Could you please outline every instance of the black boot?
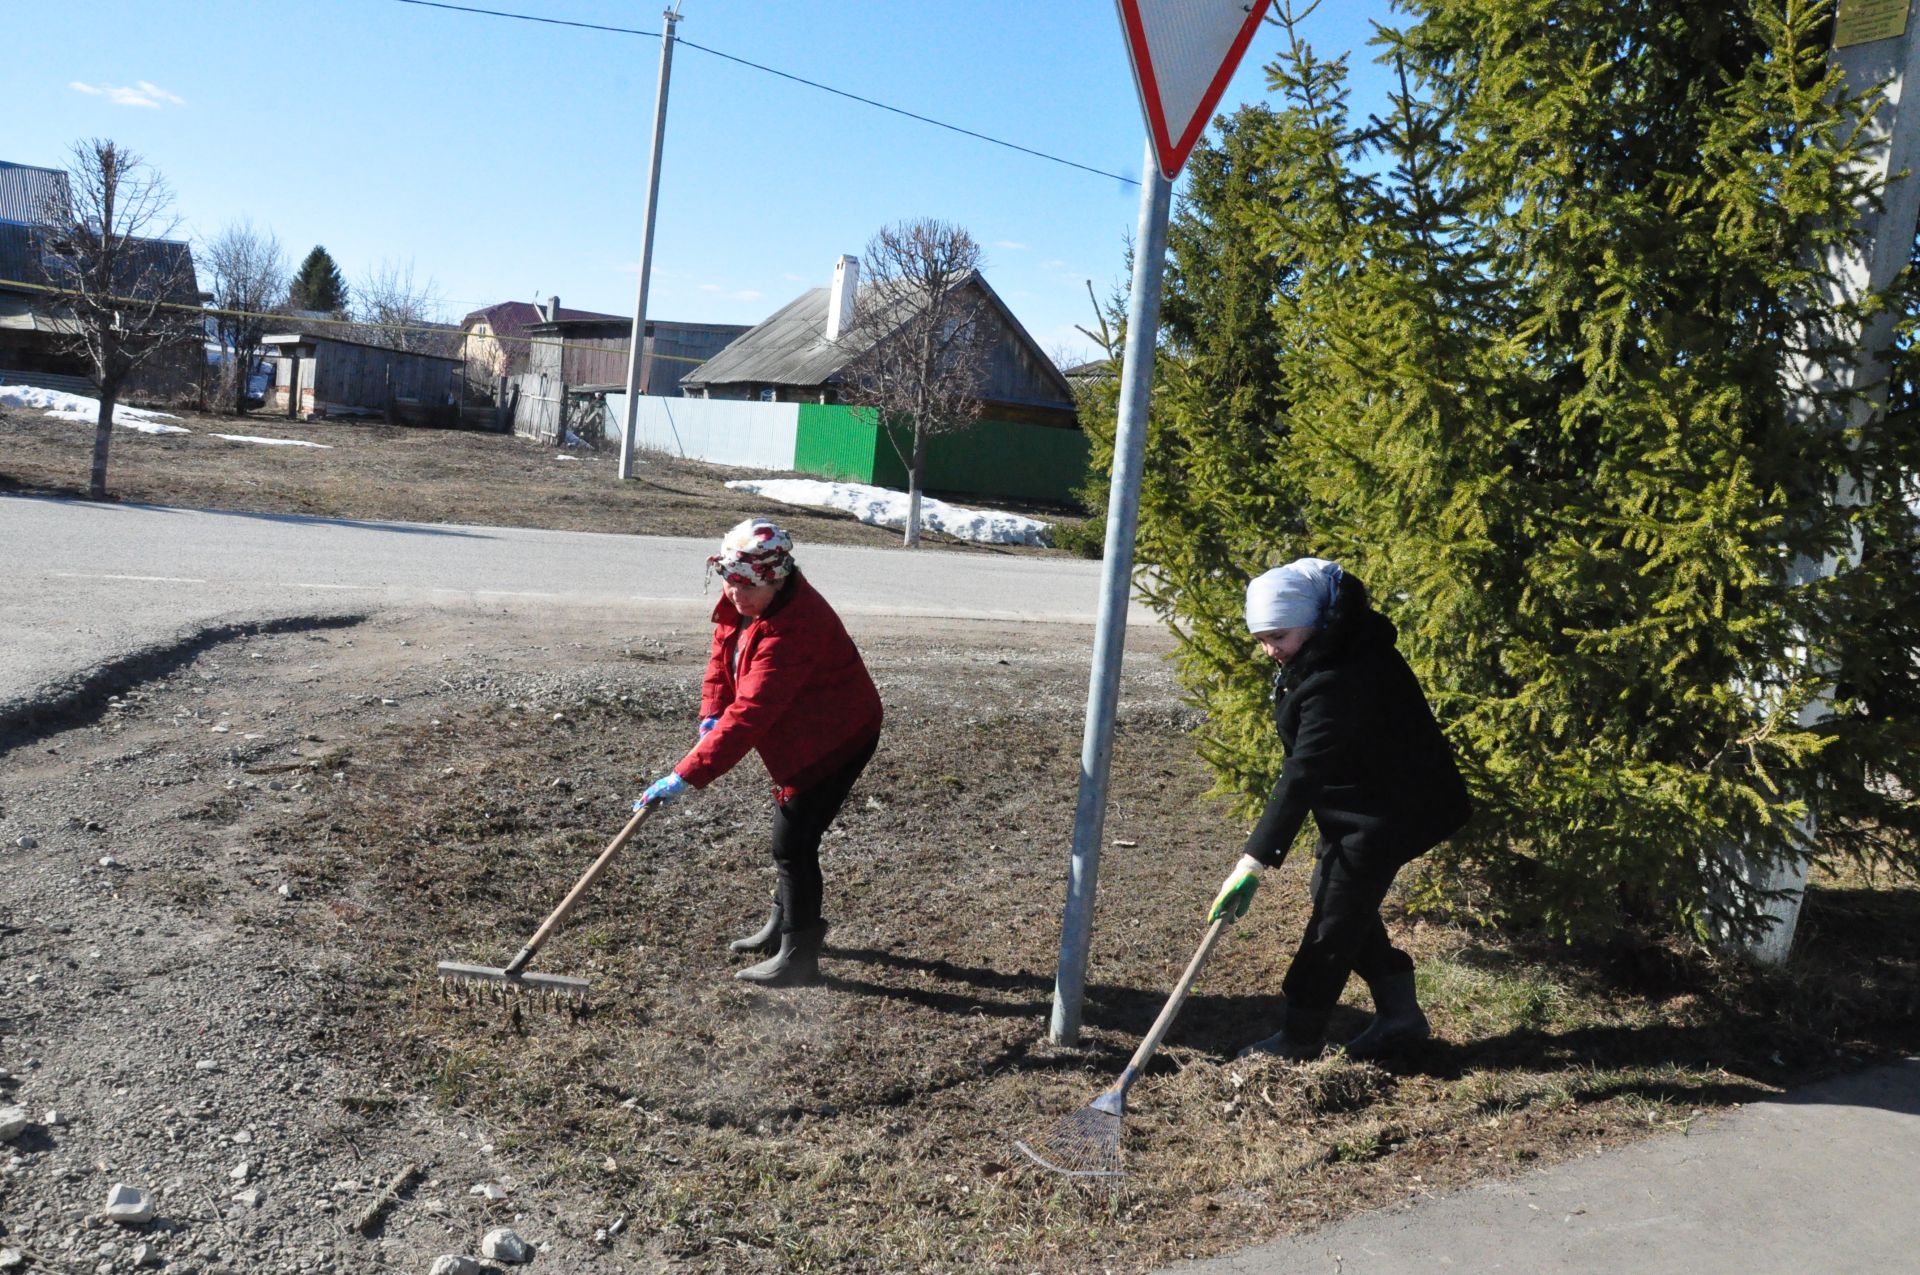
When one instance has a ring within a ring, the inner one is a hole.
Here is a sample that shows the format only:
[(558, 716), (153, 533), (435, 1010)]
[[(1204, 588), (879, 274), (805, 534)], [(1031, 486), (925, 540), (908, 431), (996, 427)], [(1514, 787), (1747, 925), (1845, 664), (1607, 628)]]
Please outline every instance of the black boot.
[(1301, 1010), (1289, 1005), (1284, 1013), (1282, 1031), (1249, 1045), (1239, 1051), (1235, 1058), (1243, 1059), (1258, 1055), (1269, 1055), (1296, 1062), (1310, 1061), (1319, 1057), (1325, 1050), (1325, 1032), (1331, 1010)]
[(728, 946), (731, 951), (744, 954), (771, 955), (778, 950), (781, 925), (784, 915), (784, 908), (776, 896), (765, 924), (753, 934), (732, 940)]
[(1372, 1060), (1384, 1057), (1426, 1040), (1431, 1034), (1429, 1022), (1417, 1002), (1414, 973), (1410, 970), (1368, 983), (1375, 1003), (1376, 1014), (1365, 1029), (1345, 1046), (1349, 1057), (1362, 1060)]
[(777, 952), (767, 960), (737, 972), (736, 979), (766, 987), (780, 988), (806, 986), (819, 982), (818, 959), (827, 928), (826, 921), (817, 921), (813, 925), (797, 931), (781, 933)]

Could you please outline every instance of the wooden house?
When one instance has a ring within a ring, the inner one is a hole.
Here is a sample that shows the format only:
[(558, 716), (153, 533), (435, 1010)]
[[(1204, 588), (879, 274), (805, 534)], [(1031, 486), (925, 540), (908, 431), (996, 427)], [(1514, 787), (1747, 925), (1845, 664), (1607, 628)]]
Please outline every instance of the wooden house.
[[(857, 258), (843, 257), (836, 268), (834, 286), (808, 290), (680, 380), (687, 397), (829, 404), (838, 403), (846, 369), (856, 353), (842, 339), (861, 296)], [(980, 395), (984, 419), (1074, 430), (1079, 429), (1071, 386), (983, 277), (976, 271), (957, 286), (978, 293), (995, 334)]]

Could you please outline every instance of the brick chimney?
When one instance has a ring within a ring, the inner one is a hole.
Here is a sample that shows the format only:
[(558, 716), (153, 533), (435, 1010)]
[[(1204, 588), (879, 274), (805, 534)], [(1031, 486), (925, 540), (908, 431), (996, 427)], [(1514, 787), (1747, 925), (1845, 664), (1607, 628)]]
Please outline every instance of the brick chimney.
[(836, 263), (833, 282), (830, 291), (825, 335), (827, 340), (836, 342), (853, 322), (860, 267), (858, 257), (842, 254)]

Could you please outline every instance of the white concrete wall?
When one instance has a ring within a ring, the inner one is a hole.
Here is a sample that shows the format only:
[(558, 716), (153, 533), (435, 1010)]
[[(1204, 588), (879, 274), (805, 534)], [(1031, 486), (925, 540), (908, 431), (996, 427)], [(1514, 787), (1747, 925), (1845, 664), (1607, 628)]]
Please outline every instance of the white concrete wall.
[[(653, 450), (718, 464), (786, 471), (794, 468), (799, 404), (641, 396), (636, 417), (636, 450)], [(625, 393), (607, 394), (609, 439), (617, 443), (626, 414)]]

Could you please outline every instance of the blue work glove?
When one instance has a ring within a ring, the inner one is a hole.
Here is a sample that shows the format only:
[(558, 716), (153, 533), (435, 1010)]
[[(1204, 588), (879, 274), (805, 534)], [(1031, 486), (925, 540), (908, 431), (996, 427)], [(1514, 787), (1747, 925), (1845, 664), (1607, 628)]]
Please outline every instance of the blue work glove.
[(647, 788), (640, 799), (634, 802), (632, 809), (637, 812), (644, 807), (667, 804), (684, 793), (690, 790), (690, 786), (676, 773), (670, 772)]
[(1207, 916), (1208, 924), (1213, 923), (1224, 916), (1237, 919), (1246, 915), (1258, 886), (1259, 874), (1263, 866), (1260, 861), (1249, 855), (1243, 855), (1220, 889)]
[(719, 720), (718, 716), (709, 716), (701, 719), (698, 726), (698, 735), (702, 737), (715, 728)]

